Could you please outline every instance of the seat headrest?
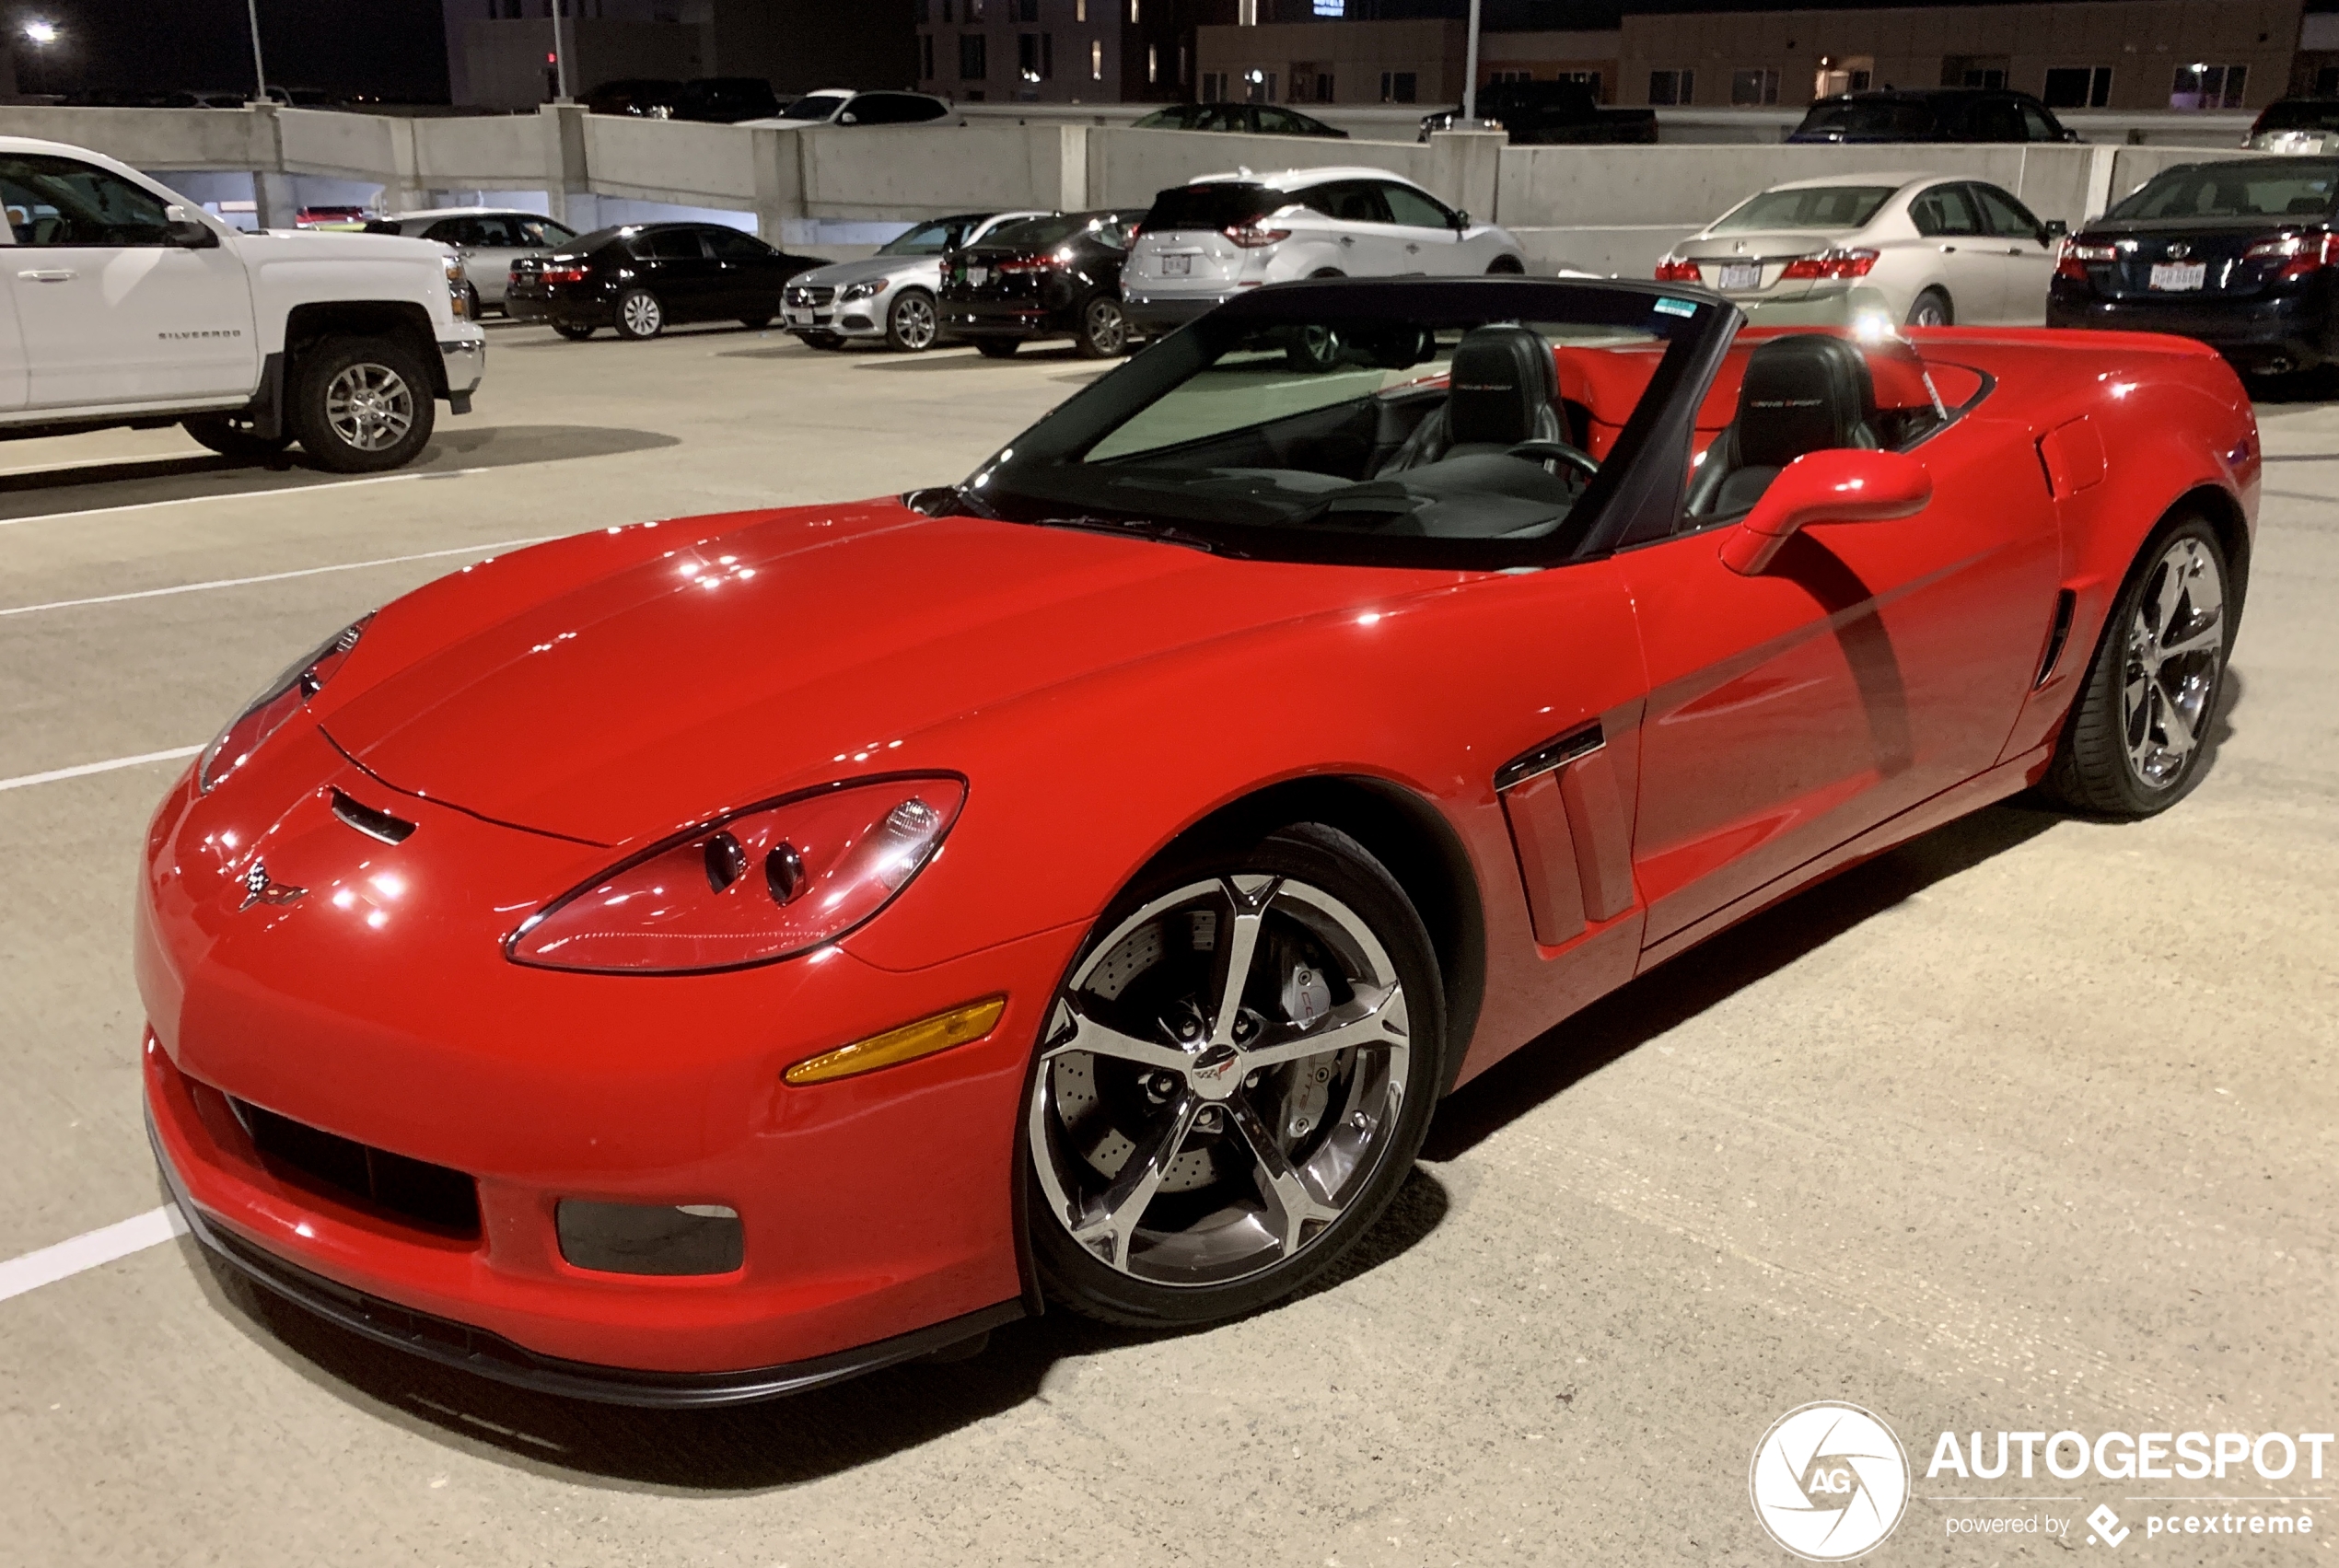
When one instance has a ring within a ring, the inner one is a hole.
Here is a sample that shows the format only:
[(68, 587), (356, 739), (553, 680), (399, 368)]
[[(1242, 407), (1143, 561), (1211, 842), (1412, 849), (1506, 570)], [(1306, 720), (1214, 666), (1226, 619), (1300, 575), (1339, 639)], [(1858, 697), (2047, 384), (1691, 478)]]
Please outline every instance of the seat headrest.
[(1541, 415), (1551, 410), (1557, 393), (1556, 369), (1551, 346), (1538, 332), (1517, 323), (1499, 323), (1471, 329), (1457, 346), (1450, 362), (1446, 435), (1453, 445), (1484, 444), (1508, 446), (1536, 438)]
[(1876, 395), (1867, 361), (1855, 345), (1840, 338), (1817, 334), (1785, 337), (1762, 343), (1750, 354), (1740, 392), (1737, 418), (1737, 448), (1739, 466), (1783, 467), (1808, 452), (1842, 447), (1875, 447)]

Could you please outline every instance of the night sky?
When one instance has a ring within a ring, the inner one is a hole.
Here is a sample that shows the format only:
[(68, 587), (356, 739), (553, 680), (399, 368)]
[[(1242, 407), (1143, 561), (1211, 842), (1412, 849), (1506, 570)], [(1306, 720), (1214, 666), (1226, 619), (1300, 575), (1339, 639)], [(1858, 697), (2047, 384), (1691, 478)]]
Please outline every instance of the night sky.
[[(0, 11), (8, 17), (19, 88), (29, 93), (89, 88), (158, 93), (182, 88), (249, 90), (254, 83), (246, 0), (10, 0)], [(409, 102), (445, 102), (448, 94), (440, 0), (258, 0), (262, 40), (272, 84), (347, 93), (365, 92)], [(22, 24), (36, 17), (52, 21), (63, 34), (44, 63), (22, 36)]]

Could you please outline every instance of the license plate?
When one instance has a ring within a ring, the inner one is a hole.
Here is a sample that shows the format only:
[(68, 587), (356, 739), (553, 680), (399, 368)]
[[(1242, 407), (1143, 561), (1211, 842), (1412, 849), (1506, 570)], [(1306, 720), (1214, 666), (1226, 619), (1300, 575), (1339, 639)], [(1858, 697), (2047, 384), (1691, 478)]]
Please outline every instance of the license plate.
[(1190, 275), (1193, 257), (1186, 255), (1165, 255), (1161, 258), (1162, 265), (1162, 274), (1166, 276), (1178, 276)]
[(989, 269), (985, 267), (971, 266), (966, 269), (966, 277), (970, 285), (980, 286), (986, 281), (989, 275)]
[(2206, 262), (2157, 263), (2150, 267), (2148, 288), (2157, 291), (2195, 291), (2205, 287)]
[(1746, 290), (1759, 287), (1761, 280), (1761, 265), (1755, 262), (1728, 263), (1722, 266), (1719, 273), (1719, 287), (1724, 290)]
[(790, 308), (785, 313), (785, 319), (792, 325), (800, 325), (809, 326), (814, 324), (815, 319), (814, 314), (810, 309)]

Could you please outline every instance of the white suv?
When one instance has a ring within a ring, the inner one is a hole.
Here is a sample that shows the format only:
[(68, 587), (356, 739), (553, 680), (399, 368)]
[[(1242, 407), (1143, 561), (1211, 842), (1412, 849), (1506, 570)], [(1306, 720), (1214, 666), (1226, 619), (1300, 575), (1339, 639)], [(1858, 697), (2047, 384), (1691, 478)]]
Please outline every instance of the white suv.
[(1477, 224), (1401, 176), (1371, 168), (1321, 168), (1257, 175), (1248, 170), (1206, 176), (1158, 195), (1123, 271), (1122, 292), (1131, 329), (1151, 335), (1191, 320), (1242, 290), (1271, 283), (1331, 276), (1464, 275), (1524, 273), (1524, 256), (1517, 238), (1497, 225)]

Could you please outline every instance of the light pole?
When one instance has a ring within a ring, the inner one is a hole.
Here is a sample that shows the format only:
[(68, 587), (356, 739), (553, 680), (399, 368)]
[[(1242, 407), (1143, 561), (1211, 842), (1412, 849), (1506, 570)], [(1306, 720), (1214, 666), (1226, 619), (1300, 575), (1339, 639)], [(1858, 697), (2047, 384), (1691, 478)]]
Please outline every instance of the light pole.
[(48, 20), (35, 18), (23, 23), (22, 33), (25, 39), (34, 46), (35, 57), (40, 63), (39, 71), (42, 90), (46, 90), (48, 49), (60, 36), (58, 28)]
[(247, 0), (257, 88), (255, 101), (267, 101), (268, 95), (256, 0)]
[(568, 52), (562, 36), (561, 21), (566, 14), (568, 0), (555, 0), (553, 11), (553, 54), (556, 75), (557, 102), (571, 102)]
[(1468, 17), (1464, 93), (1462, 103), (1462, 118), (1466, 124), (1474, 129), (1476, 119), (1476, 79), (1478, 72), (1481, 17), (1481, 0), (1470, 0)]

